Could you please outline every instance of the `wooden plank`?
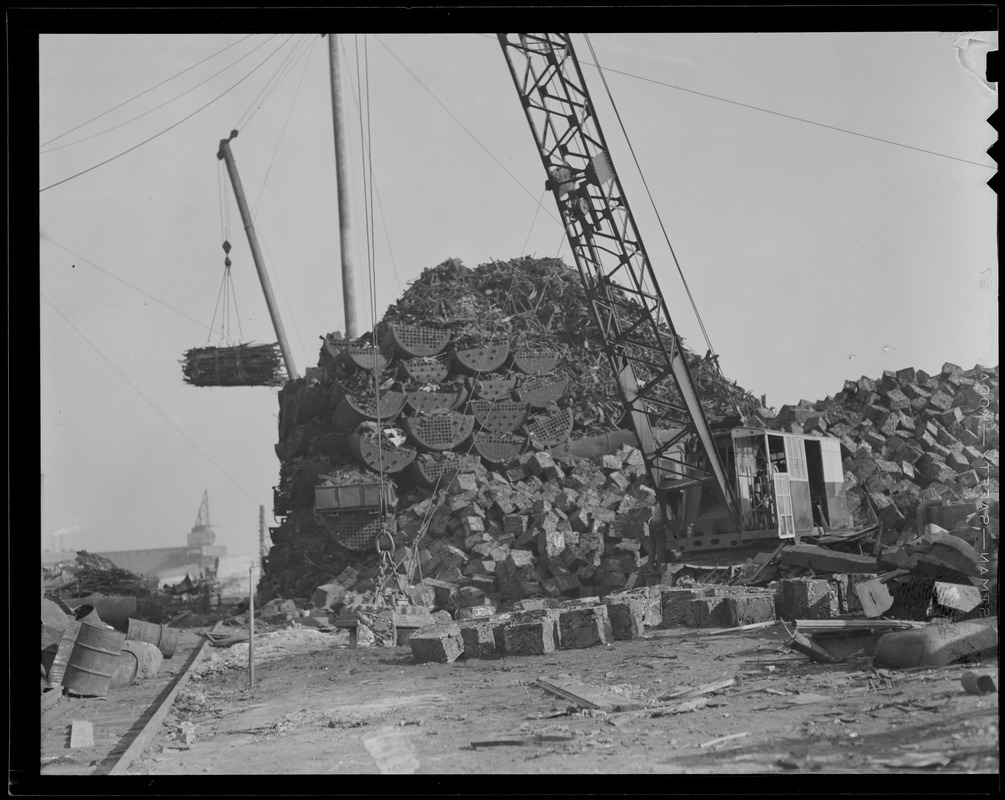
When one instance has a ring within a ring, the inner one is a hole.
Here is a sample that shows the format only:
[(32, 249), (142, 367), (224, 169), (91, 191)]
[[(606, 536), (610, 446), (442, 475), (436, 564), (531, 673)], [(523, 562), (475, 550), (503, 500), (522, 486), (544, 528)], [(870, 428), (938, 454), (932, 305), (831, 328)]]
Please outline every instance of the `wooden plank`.
[(559, 681), (542, 678), (535, 682), (539, 687), (552, 694), (573, 702), (582, 707), (604, 711), (609, 713), (634, 710), (640, 709), (644, 707), (643, 703), (606, 691), (599, 687), (573, 680), (565, 680)]
[(667, 693), (657, 698), (661, 701), (675, 700), (687, 697), (695, 697), (714, 693), (735, 684), (735, 678), (727, 678), (695, 687), (684, 687)]
[(90, 721), (82, 720), (71, 720), (70, 745), (71, 749), (92, 747), (94, 744), (94, 737), (93, 726)]
[(707, 636), (718, 636), (735, 633), (739, 633), (766, 628), (780, 624), (778, 620), (770, 620), (768, 621), (753, 623), (733, 628), (718, 629), (705, 632), (700, 635)]
[(872, 580), (855, 584), (854, 589), (861, 605), (865, 616), (870, 619), (879, 617), (892, 607), (894, 600), (882, 578)]
[(737, 582), (742, 585), (748, 585), (754, 582), (763, 571), (771, 564), (775, 562), (786, 545), (786, 543), (782, 541), (768, 559), (761, 564), (748, 578), (740, 578)]
[(781, 563), (810, 568), (818, 572), (843, 573), (874, 573), (878, 571), (876, 559), (873, 557), (837, 552), (816, 545), (800, 544), (787, 547), (781, 553)]
[(170, 710), (177, 695), (187, 682), (198, 663), (207, 651), (206, 644), (207, 640), (203, 639), (197, 646), (184, 670), (175, 679), (170, 692), (120, 758), (111, 768), (107, 774), (116, 775), (124, 774), (131, 764), (143, 751), (159, 730), (164, 719)]

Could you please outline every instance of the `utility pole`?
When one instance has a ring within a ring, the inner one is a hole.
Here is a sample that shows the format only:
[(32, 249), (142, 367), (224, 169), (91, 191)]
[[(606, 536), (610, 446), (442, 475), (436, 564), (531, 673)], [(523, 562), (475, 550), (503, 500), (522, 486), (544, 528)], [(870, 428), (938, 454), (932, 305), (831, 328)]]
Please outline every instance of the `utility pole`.
[(230, 141), (237, 136), (238, 131), (232, 131), (229, 138), (221, 140), (217, 157), (225, 162), (231, 181), (247, 236), (268, 308), (279, 343), (289, 380), (297, 380), (299, 376), (294, 363), (291, 350), (283, 326), (254, 228), (251, 215), (230, 146)]
[(355, 339), (359, 335), (357, 322), (353, 266), (350, 249), (351, 239), (349, 188), (348, 184), (343, 105), (337, 38), (337, 34), (328, 34), (335, 149), (342, 280), (346, 339)]

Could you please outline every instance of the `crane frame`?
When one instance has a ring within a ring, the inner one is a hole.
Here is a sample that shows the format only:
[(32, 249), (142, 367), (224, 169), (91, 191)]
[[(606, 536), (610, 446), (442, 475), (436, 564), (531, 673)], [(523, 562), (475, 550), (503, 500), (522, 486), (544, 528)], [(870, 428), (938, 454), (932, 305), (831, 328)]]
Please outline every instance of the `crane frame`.
[[(615, 169), (569, 34), (497, 34), (499, 39), (548, 178), (547, 184), (558, 205), (579, 275), (652, 482), (666, 511), (671, 493), (678, 499), (676, 518), (680, 519), (688, 488), (712, 487), (728, 513), (733, 529), (742, 533), (744, 523), (678, 335)], [(651, 416), (656, 410), (673, 425), (670, 436), (656, 435)], [(664, 380), (670, 378), (680, 397), (666, 397)]]

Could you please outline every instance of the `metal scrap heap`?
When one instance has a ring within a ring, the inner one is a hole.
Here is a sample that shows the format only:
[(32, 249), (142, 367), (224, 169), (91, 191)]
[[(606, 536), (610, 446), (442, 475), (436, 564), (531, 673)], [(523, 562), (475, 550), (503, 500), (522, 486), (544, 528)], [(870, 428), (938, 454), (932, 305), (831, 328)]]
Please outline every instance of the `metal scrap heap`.
[(281, 386), (285, 378), (278, 344), (240, 344), (227, 347), (208, 347), (189, 349), (184, 355), (182, 362), (185, 383), (198, 386)]
[[(430, 574), (429, 554), (479, 515), (488, 517), (485, 530), (468, 530), (452, 547), (470, 554), (476, 533), (495, 545), (515, 547), (518, 561), (541, 522), (548, 530), (554, 559), (559, 536), (585, 533), (599, 542), (580, 560), (544, 565), (522, 594), (560, 582), (565, 592), (577, 582), (612, 588), (625, 585), (646, 557), (641, 532), (650, 519), (631, 518), (639, 530), (609, 543), (606, 568), (602, 563), (604, 537), (620, 507), (629, 502), (655, 507), (651, 488), (639, 488), (636, 499), (622, 497), (630, 486), (646, 483), (644, 466), (622, 424), (624, 410), (577, 274), (559, 259), (522, 258), (468, 268), (453, 258), (425, 271), (387, 312), (374, 333), (349, 342), (338, 334), (325, 335), (317, 363), (302, 380), (288, 382), (279, 393), (280, 484), (275, 489), (273, 543), (266, 574), (271, 590), (285, 596), (309, 596), (315, 587), (352, 566), (364, 590), (377, 573), (375, 542), (386, 529), (393, 540), (397, 559), (410, 558), (409, 575)], [(381, 521), (356, 509), (319, 519), (316, 487), (374, 483), (381, 475), (393, 485), (390, 520)], [(687, 354), (713, 420), (733, 414), (736, 406), (758, 407), (751, 393), (723, 380), (713, 359)], [(475, 501), (455, 486), (470, 480), (499, 496), (507, 486), (516, 499)], [(483, 572), (476, 582), (492, 600), (495, 578)], [(414, 509), (440, 507), (435, 528)], [(454, 498), (449, 526), (442, 516), (447, 489)], [(525, 530), (506, 539), (516, 524), (510, 517), (524, 519)], [(585, 506), (578, 518), (569, 522), (577, 502)], [(595, 481), (581, 500), (579, 494), (588, 480)]]
[(841, 440), (849, 509), (863, 525), (874, 515), (889, 530), (898, 531), (913, 525), (918, 507), (926, 503), (956, 503), (998, 493), (999, 369), (979, 365), (967, 370), (948, 362), (935, 375), (911, 368), (885, 372), (877, 379), (848, 380), (837, 395), (815, 402), (802, 401), (794, 406), (783, 406), (771, 426), (787, 431), (836, 437)]

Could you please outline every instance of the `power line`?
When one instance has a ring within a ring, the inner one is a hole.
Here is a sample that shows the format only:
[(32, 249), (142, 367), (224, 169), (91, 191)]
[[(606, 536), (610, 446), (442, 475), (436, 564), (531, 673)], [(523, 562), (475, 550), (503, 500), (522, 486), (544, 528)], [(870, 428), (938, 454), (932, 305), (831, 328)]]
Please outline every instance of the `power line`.
[(47, 235), (43, 233), (41, 237), (73, 256), (81, 262), (89, 265), (110, 277), (185, 318), (195, 323), (212, 331), (212, 324), (208, 325), (184, 312), (150, 294), (125, 280), (106, 270), (86, 258), (57, 242)]
[[(374, 37), (422, 87), (479, 146), (537, 203), (537, 197), (487, 148), (460, 120), (415, 74), (376, 34)], [(561, 221), (550, 212), (546, 210), (546, 213), (561, 225)]]
[[(609, 68), (605, 68), (605, 72), (611, 72), (680, 91), (700, 96), (795, 121), (903, 148), (993, 170), (998, 168), (994, 165), (988, 165), (962, 158), (855, 131), (780, 112), (683, 87), (659, 81), (630, 73)], [(599, 68), (598, 64), (588, 64), (592, 66)]]
[(249, 34), (235, 42), (170, 77), (109, 109), (41, 144), (40, 148), (45, 146), (91, 123), (163, 85), (208, 61), (249, 38), (253, 34)]
[(144, 117), (182, 98), (204, 85), (252, 54), (277, 36), (273, 35), (222, 69), (176, 96), (132, 118), (104, 130), (67, 143), (43, 150), (39, 150), (41, 155), (81, 143), (109, 133)]
[[(379, 192), (379, 187), (372, 175), (374, 195), (378, 205), (378, 208), (391, 262), (392, 270), (395, 279), (399, 295), (402, 290), (400, 279), (397, 270), (387, 226), (387, 222), (385, 213), (383, 209)], [(352, 82), (348, 82), (353, 101), (358, 113), (360, 108), (359, 99), (353, 86)], [(340, 56), (345, 66), (347, 73), (351, 72), (351, 66), (349, 63), (344, 50), (340, 50)]]
[(262, 197), (283, 139), (292, 115), (293, 110), (300, 93), (314, 49), (312, 41), (304, 52), (308, 55), (304, 61), (304, 67), (289, 107), (288, 107), (285, 120), (261, 186), (252, 205), (252, 212), (254, 213)]
[(261, 108), (264, 103), (278, 87), (304, 52), (310, 49), (311, 41), (307, 35), (302, 35), (300, 39), (286, 55), (283, 60), (266, 82), (233, 129), (242, 130), (246, 127)]
[(180, 125), (214, 103), (227, 94), (248, 78), (277, 53), (289, 40), (286, 40), (248, 73), (223, 92), (190, 114), (158, 133), (118, 154), (88, 168), (39, 190), (40, 193), (60, 185), (88, 173), (121, 157), (156, 139)]
[[(664, 82), (636, 74), (605, 67), (605, 71), (714, 100), (819, 127), (915, 151), (990, 169), (997, 170), (997, 166), (989, 165), (879, 137), (831, 125), (742, 102)], [(582, 60), (580, 64), (600, 68), (598, 64)], [(496, 39), (488, 34), (477, 34), (486, 38)]]
[(257, 505), (259, 505), (259, 501), (218, 464), (204, 451), (165, 414), (134, 384), (128, 378), (114, 363), (109, 360), (95, 344), (88, 339), (44, 293), (40, 292), (41, 296), (56, 312), (135, 392), (160, 416), (220, 472)]
[[(597, 62), (596, 67), (600, 75), (604, 88), (636, 167), (672, 257), (709, 350), (714, 353), (709, 337), (673, 247), (638, 159), (606, 79), (605, 72)], [(587, 45), (595, 61), (599, 62), (588, 33), (584, 35)]]

